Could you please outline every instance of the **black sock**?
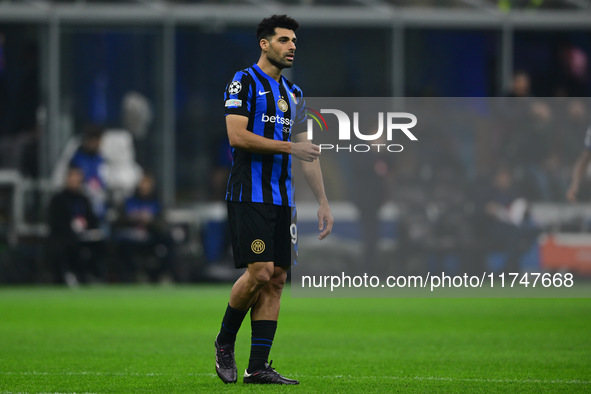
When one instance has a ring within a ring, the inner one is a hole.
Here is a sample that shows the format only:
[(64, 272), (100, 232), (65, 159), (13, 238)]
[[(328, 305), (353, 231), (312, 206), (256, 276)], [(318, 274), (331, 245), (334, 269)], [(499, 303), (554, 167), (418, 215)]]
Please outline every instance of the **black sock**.
[(223, 345), (234, 344), (236, 340), (236, 336), (239, 330), (243, 320), (246, 315), (248, 311), (243, 311), (233, 308), (228, 304), (217, 339), (219, 345)]
[(252, 341), (250, 358), (249, 360), (248, 373), (258, 370), (263, 369), (265, 364), (268, 360), (269, 355), (277, 327), (277, 321), (265, 320), (251, 321), (252, 331), (252, 336), (251, 341)]

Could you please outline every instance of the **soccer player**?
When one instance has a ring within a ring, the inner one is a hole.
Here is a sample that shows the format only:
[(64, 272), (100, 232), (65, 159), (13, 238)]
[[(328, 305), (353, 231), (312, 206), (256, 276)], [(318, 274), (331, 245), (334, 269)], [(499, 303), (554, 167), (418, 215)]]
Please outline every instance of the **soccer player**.
[(567, 199), (571, 202), (575, 202), (578, 194), (581, 181), (589, 164), (591, 161), (591, 124), (587, 130), (584, 142), (584, 148), (577, 161), (573, 169), (571, 182), (566, 195)]
[(292, 248), (297, 238), (296, 226), (292, 222), (294, 211), (291, 170), (292, 156), (300, 160), (304, 177), (318, 200), (319, 238), (324, 239), (332, 231), (333, 219), (325, 193), (319, 161), (320, 149), (306, 138), (304, 102), (301, 89), (281, 75), (283, 69), (292, 67), (296, 45), (296, 31), (300, 24), (286, 15), (274, 15), (261, 21), (257, 29), (257, 37), (261, 51), (259, 61), (252, 66), (236, 73), (226, 88), (225, 99), (227, 133), (232, 150), (233, 161), (226, 194), (235, 266), (246, 270), (233, 286), (220, 331), (215, 342), (217, 375), (226, 383), (234, 383), (238, 379), (234, 353), (236, 335), (246, 314), (250, 310), (252, 341), (249, 363), (244, 375), (244, 383), (271, 384), (299, 384), (297, 380), (289, 379), (279, 374), (267, 361), (277, 327), (281, 293), (291, 264)]

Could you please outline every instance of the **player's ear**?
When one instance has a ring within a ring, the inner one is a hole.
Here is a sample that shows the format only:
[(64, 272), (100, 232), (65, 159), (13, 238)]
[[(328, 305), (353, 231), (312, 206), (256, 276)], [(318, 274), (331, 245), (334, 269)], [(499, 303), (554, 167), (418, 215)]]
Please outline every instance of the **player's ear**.
[(262, 38), (259, 43), (261, 50), (266, 51), (267, 51), (269, 46), (269, 42), (266, 38)]

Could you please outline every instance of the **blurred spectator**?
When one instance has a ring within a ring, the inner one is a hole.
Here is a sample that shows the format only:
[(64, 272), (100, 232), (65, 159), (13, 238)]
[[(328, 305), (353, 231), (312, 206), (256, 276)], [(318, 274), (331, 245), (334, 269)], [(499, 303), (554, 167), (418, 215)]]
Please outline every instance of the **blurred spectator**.
[(469, 213), (466, 208), (467, 202), (467, 182), (462, 177), (461, 163), (450, 156), (448, 160), (433, 169), (433, 177), (428, 183), (430, 192), (425, 209), (425, 214), (430, 224), (430, 235), (425, 239), (424, 246), (429, 253), (428, 258), (428, 267), (430, 272), (443, 272), (456, 274), (469, 268), (469, 260), (467, 254), (469, 243), (473, 241), (473, 237)]
[(143, 164), (147, 163), (151, 160), (146, 137), (147, 136), (154, 117), (149, 101), (143, 94), (135, 91), (128, 91), (122, 99), (121, 108), (121, 120), (123, 128), (131, 133), (135, 146), (135, 153), (138, 157), (138, 161)]
[(481, 215), (477, 226), (477, 230), (484, 241), (485, 256), (489, 261), (496, 256), (500, 257), (506, 272), (519, 272), (521, 259), (526, 252), (532, 247), (539, 231), (532, 221), (529, 214), (529, 204), (522, 193), (515, 184), (513, 175), (507, 167), (502, 166), (497, 169), (492, 179), (492, 183), (481, 190), (482, 194), (480, 198), (479, 210)]
[(135, 91), (128, 91), (121, 100), (121, 118), (122, 128), (109, 128), (104, 131), (101, 139), (100, 152), (108, 164), (108, 185), (110, 201), (115, 205), (119, 205), (126, 198), (133, 194), (142, 174), (142, 167), (136, 162), (139, 155), (139, 161), (145, 163), (150, 162), (151, 158), (147, 149), (145, 138), (148, 133), (153, 117), (149, 102), (145, 96)]
[(130, 132), (124, 129), (107, 129), (103, 134), (101, 140), (99, 153), (105, 159), (108, 177), (106, 181), (109, 197), (109, 201), (114, 205), (119, 205), (126, 198), (133, 194), (142, 174), (142, 168), (135, 162), (135, 152), (133, 138)]
[(566, 91), (566, 95), (573, 97), (584, 97), (589, 95), (589, 86), (590, 80), (589, 75), (587, 54), (580, 48), (569, 42), (565, 42), (560, 45), (558, 50), (559, 66), (558, 78), (560, 84)]
[(569, 170), (564, 164), (562, 156), (552, 151), (545, 161), (543, 171), (545, 172), (549, 183), (549, 190), (551, 193), (551, 202), (559, 202), (563, 201), (564, 191), (568, 188), (570, 175)]
[[(510, 90), (506, 94), (507, 97), (522, 98), (529, 98), (533, 97), (531, 89), (530, 77), (528, 73), (522, 70), (519, 70), (514, 73)], [(541, 100), (530, 99), (526, 101), (528, 105), (527, 107), (528, 111), (526, 115), (539, 122), (548, 121), (551, 117), (551, 111), (549, 106)], [(521, 112), (521, 108), (517, 109)]]
[(127, 199), (123, 204), (116, 227), (115, 238), (118, 244), (119, 255), (121, 259), (120, 266), (115, 268), (123, 281), (132, 281), (140, 270), (145, 271), (151, 282), (157, 282), (163, 275), (172, 273), (175, 255), (173, 244), (165, 218), (162, 205), (155, 193), (155, 178), (149, 174), (144, 174), (140, 181), (135, 194)]
[(553, 114), (551, 129), (547, 131), (550, 135), (548, 155), (544, 160), (542, 169), (545, 173), (549, 183), (550, 201), (555, 202), (564, 201), (564, 194), (568, 187), (572, 172), (571, 164), (572, 158), (578, 156), (581, 150), (582, 135), (586, 129), (589, 121), (589, 115), (586, 108), (585, 99), (566, 97), (564, 89), (556, 89), (557, 97), (551, 100)]
[(506, 95), (509, 97), (528, 97), (531, 95), (530, 90), (530, 79), (529, 74), (524, 71), (519, 70), (514, 73), (511, 87), (509, 91)]
[(94, 213), (101, 222), (105, 223), (107, 210), (108, 194), (106, 181), (107, 177), (106, 160), (99, 151), (100, 146), (103, 133), (102, 127), (91, 124), (85, 128), (81, 144), (70, 160), (70, 166), (74, 166), (82, 169), (84, 176), (84, 191), (86, 195), (91, 201)]
[(511, 89), (506, 95), (507, 99), (500, 101), (499, 112), (500, 123), (504, 125), (504, 139), (502, 143), (503, 155), (505, 159), (521, 173), (524, 186), (525, 197), (531, 200), (549, 201), (552, 196), (547, 175), (542, 169), (544, 162), (548, 157), (550, 148), (552, 111), (546, 102), (531, 96), (529, 75), (523, 71), (517, 71), (514, 75)]
[[(350, 194), (351, 200), (355, 205), (359, 214), (359, 226), (362, 244), (362, 259), (363, 263), (362, 272), (369, 272), (374, 273), (383, 272), (384, 268), (379, 253), (379, 243), (381, 236), (380, 218), (378, 214), (387, 197), (387, 183), (389, 172), (388, 154), (373, 149), (366, 153), (352, 155)], [(385, 141), (377, 140), (377, 144)]]
[[(553, 116), (551, 147), (551, 152), (558, 154), (562, 161), (566, 160), (569, 161), (580, 153), (581, 141), (589, 123), (591, 114), (587, 108), (587, 103), (585, 98), (574, 98), (564, 96), (564, 90), (560, 89), (556, 89), (556, 98), (551, 101), (552, 107), (556, 116)], [(562, 194), (559, 199), (562, 199)]]
[[(117, 206), (133, 193), (138, 183), (143, 170), (136, 160), (137, 146), (146, 135), (152, 116), (147, 99), (139, 93), (131, 91), (124, 96), (122, 103), (122, 116), (123, 128), (112, 128), (104, 129), (97, 125), (86, 125), (81, 137), (73, 135), (63, 149), (61, 156), (53, 170), (52, 181), (53, 185), (60, 185), (63, 181), (63, 176), (68, 165), (82, 151), (93, 158), (83, 157), (83, 161), (94, 161), (100, 169), (98, 178), (104, 186), (105, 196), (98, 196), (96, 185), (92, 185), (94, 190), (89, 190), (93, 195), (97, 194), (96, 202), (97, 214), (104, 216), (98, 213), (104, 203), (100, 199), (108, 199), (108, 202)], [(148, 154), (145, 160), (149, 160)]]
[(572, 173), (571, 181), (566, 194), (567, 200), (571, 202), (575, 202), (578, 196), (581, 182), (585, 175), (590, 162), (591, 162), (591, 124), (587, 130), (584, 142), (584, 147), (581, 153), (574, 166)]
[(101, 278), (103, 272), (100, 259), (102, 252), (102, 233), (98, 228), (98, 221), (92, 209), (90, 201), (82, 192), (84, 174), (80, 168), (70, 167), (67, 172), (64, 189), (53, 196), (49, 205), (48, 216), (50, 232), (48, 240), (48, 260), (55, 273), (56, 282), (64, 282), (71, 286), (76, 286), (80, 280), (84, 282), (90, 279), (92, 274), (95, 278)]
[(153, 119), (153, 114), (147, 98), (141, 93), (134, 91), (128, 91), (123, 97), (121, 106), (122, 108), (122, 123), (124, 128), (133, 134), (133, 136), (138, 139), (143, 139), (147, 135), (149, 127)]

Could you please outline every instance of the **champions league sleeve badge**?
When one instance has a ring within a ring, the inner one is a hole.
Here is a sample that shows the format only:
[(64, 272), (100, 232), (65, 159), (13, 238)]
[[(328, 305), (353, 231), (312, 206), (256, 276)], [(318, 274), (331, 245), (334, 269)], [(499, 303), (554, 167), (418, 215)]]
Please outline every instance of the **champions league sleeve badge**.
[(228, 89), (228, 93), (232, 95), (238, 94), (241, 91), (242, 87), (241, 83), (238, 81), (233, 81), (229, 84)]

